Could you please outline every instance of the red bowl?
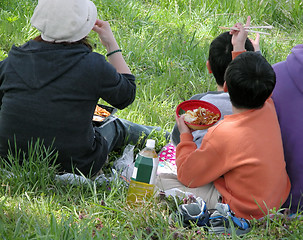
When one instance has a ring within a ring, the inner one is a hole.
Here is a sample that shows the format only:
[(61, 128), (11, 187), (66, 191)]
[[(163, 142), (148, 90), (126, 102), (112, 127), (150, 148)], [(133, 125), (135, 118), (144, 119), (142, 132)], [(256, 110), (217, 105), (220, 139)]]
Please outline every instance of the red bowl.
[(199, 107), (207, 109), (212, 112), (216, 114), (219, 114), (219, 116), (218, 120), (212, 123), (207, 125), (203, 125), (193, 124), (185, 121), (188, 127), (194, 130), (201, 130), (206, 129), (214, 125), (221, 117), (221, 113), (219, 109), (214, 105), (208, 102), (200, 100), (188, 100), (179, 104), (176, 109), (176, 113), (177, 117), (179, 117), (187, 111), (190, 110), (198, 109)]

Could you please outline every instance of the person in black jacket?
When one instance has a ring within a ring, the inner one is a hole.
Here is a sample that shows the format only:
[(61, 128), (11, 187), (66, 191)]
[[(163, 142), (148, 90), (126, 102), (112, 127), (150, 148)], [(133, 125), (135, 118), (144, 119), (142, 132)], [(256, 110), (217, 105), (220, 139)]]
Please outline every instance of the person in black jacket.
[[(135, 78), (125, 61), (108, 22), (97, 19), (97, 10), (94, 4), (88, 0), (57, 0), (47, 1), (39, 0), (31, 20), (32, 25), (40, 31), (41, 35), (19, 47), (13, 46), (9, 53), (7, 58), (0, 62), (0, 97), (2, 101), (0, 115), (0, 155), (5, 159), (11, 145), (26, 152), (30, 141), (42, 140), (45, 145), (54, 147), (58, 152), (57, 162), (60, 166), (60, 171), (81, 173), (87, 176), (93, 176), (99, 171), (107, 158), (109, 152), (131, 142), (136, 143), (143, 133), (147, 136), (156, 127), (143, 126), (115, 117), (100, 127), (93, 127), (92, 120), (97, 101), (101, 98), (114, 107), (120, 109), (126, 108), (134, 101), (136, 92)], [(107, 60), (103, 55), (93, 52), (87, 40), (87, 36), (92, 30), (96, 32), (107, 51)]]

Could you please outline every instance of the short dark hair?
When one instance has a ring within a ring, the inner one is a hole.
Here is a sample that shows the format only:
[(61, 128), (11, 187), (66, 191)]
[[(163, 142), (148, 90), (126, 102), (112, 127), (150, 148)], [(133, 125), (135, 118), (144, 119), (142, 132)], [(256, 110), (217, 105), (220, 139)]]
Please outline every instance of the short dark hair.
[(225, 79), (230, 97), (232, 105), (238, 108), (246, 108), (251, 109), (258, 108), (262, 107), (264, 103), (270, 96), (275, 86), (276, 80), (276, 76), (274, 71), (272, 67), (263, 56), (257, 53), (253, 52), (244, 52), (239, 55), (231, 62), (226, 70)]
[[(231, 42), (232, 37), (233, 36), (228, 33), (230, 32), (224, 32), (217, 37), (211, 42), (209, 50), (209, 56), (208, 58), (211, 69), (216, 81), (218, 85), (223, 86), (224, 82), (224, 74), (226, 69), (228, 65), (232, 60), (232, 54), (233, 46)], [(245, 45), (245, 49), (248, 51), (254, 51), (254, 47), (249, 39), (247, 39)]]

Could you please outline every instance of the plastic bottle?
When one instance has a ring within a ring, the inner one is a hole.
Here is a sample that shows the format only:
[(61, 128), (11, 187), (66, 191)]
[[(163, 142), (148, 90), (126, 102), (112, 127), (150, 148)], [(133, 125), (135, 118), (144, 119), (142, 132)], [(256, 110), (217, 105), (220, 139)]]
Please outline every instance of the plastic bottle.
[(140, 151), (136, 157), (134, 168), (129, 187), (127, 197), (127, 204), (138, 204), (142, 203), (144, 199), (148, 199), (152, 197), (154, 193), (154, 187), (156, 176), (159, 161), (158, 156), (155, 150), (155, 140), (147, 139), (146, 146), (143, 150)]

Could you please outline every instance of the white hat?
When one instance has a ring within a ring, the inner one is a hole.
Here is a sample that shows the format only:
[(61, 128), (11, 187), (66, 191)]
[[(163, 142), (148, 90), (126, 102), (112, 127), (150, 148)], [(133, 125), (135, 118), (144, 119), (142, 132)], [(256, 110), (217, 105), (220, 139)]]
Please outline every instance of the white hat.
[(41, 32), (41, 36), (43, 40), (53, 42), (75, 42), (80, 40), (89, 34), (93, 27), (96, 21), (97, 17), (97, 11), (96, 7), (92, 1), (86, 0), (39, 0), (33, 15), (31, 19), (31, 24), (35, 27)]

